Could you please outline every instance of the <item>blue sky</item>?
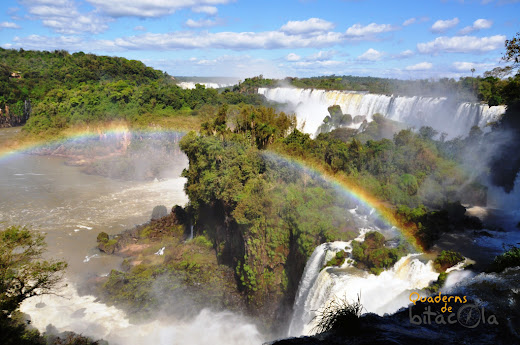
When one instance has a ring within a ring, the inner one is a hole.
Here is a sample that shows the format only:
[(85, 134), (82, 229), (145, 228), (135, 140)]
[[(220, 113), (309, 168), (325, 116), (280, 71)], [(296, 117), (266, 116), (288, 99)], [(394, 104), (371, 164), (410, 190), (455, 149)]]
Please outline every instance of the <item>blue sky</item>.
[(327, 74), (390, 77), (405, 79), (471, 76), (470, 68), (476, 68), (476, 76), (497, 66), (504, 66), (500, 59), (504, 51), (504, 41), (520, 30), (520, 0), (425, 0), (403, 1), (362, 0), (136, 0), (3, 0), (0, 15), (0, 45), (5, 48), (18, 48), (44, 50), (66, 49), (71, 52), (81, 51), (137, 59), (173, 75), (196, 76), (231, 76), (241, 78), (260, 74), (271, 77), (323, 75)]

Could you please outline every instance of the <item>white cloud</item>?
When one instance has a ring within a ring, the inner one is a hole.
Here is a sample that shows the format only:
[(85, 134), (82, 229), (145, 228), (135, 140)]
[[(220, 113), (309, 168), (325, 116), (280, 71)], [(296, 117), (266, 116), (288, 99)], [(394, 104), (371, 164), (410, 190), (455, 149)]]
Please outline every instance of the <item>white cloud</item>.
[(286, 58), (287, 61), (298, 61), (302, 58), (300, 56), (294, 53), (291, 53), (287, 55)]
[(136, 26), (132, 29), (135, 31), (147, 31), (147, 29), (143, 26)]
[(398, 54), (393, 56), (394, 58), (401, 59), (410, 57), (416, 54), (411, 50), (406, 50), (404, 51), (403, 51)]
[(433, 64), (429, 62), (423, 62), (412, 65), (405, 67), (405, 70), (410, 71), (418, 71), (429, 70), (433, 68)]
[(464, 34), (462, 35), (468, 34), (472, 32), (477, 31), (484, 29), (489, 29), (493, 25), (493, 21), (485, 19), (477, 19), (473, 24), (472, 26), (467, 26), (460, 31), (459, 34)]
[(192, 28), (210, 27), (214, 26), (219, 25), (219, 21), (215, 20), (207, 19), (201, 19), (196, 21), (191, 19), (188, 19), (185, 23), (186, 26)]
[(478, 19), (474, 22), (473, 27), (475, 27), (475, 28), (480, 30), (483, 29), (488, 29), (492, 27), (493, 21), (485, 19)]
[(114, 45), (118, 47), (122, 50), (147, 49), (160, 50), (183, 49), (201, 49), (205, 48), (241, 50), (250, 49), (307, 48), (315, 48), (331, 46), (344, 42), (344, 38), (342, 34), (333, 32), (324, 33), (311, 36), (295, 35), (288, 35), (282, 32), (276, 31), (269, 31), (267, 32), (221, 32), (215, 33), (205, 32), (201, 33), (189, 32), (176, 32), (160, 34), (147, 33), (142, 35), (119, 38), (113, 41)]
[(149, 60), (146, 64), (166, 71), (172, 75), (177, 75), (181, 69), (185, 75), (203, 75), (209, 76), (217, 74), (242, 79), (255, 76), (262, 74), (266, 77), (271, 78), (282, 78), (287, 75), (272, 61), (241, 54), (232, 56), (226, 55), (215, 57), (202, 57), (199, 59), (196, 58), (167, 60)]
[[(178, 31), (167, 33), (146, 33), (103, 41), (89, 40), (89, 44), (93, 45), (95, 51), (103, 51), (108, 43), (110, 51), (141, 50), (163, 50), (190, 49), (229, 49), (236, 50), (259, 49), (285, 49), (308, 48), (322, 48), (348, 43), (348, 38), (343, 33), (335, 32), (321, 32), (310, 35), (298, 34), (293, 35), (278, 31), (252, 32), (218, 32), (214, 33), (207, 31), (202, 32), (188, 31)], [(193, 26), (201, 24), (194, 21), (187, 23)], [(21, 38), (15, 43), (22, 44), (26, 38)], [(100, 42), (100, 47), (96, 48), (96, 42)]]
[(21, 3), (27, 7), (29, 13), (33, 18), (41, 20), (44, 26), (48, 27), (58, 33), (65, 34), (78, 34), (87, 32), (96, 34), (103, 32), (109, 28), (106, 23), (112, 20), (109, 18), (104, 18), (100, 16), (94, 11), (87, 13), (80, 13), (74, 1), (72, 0), (57, 0), (53, 1), (45, 0), (21, 0)]
[(431, 28), (431, 31), (435, 33), (441, 33), (446, 31), (454, 27), (459, 24), (459, 20), (456, 16), (455, 18), (448, 20), (439, 20), (435, 22)]
[(0, 23), (0, 29), (5, 28), (15, 29), (19, 29), (20, 27), (19, 25), (13, 22), (9, 22), (5, 21)]
[[(196, 9), (197, 8), (211, 7), (215, 5), (231, 3), (230, 2), (234, 0), (179, 0), (175, 1), (159, 0), (86, 0), (97, 8), (109, 15), (115, 17), (133, 16), (138, 17), (162, 17), (173, 13), (178, 10), (188, 8)], [(206, 13), (213, 11), (212, 9), (206, 8)]]
[(365, 26), (359, 24), (355, 24), (346, 30), (346, 35), (353, 39), (372, 39), (378, 34), (396, 30), (398, 29), (389, 24), (380, 24), (372, 23)]
[(91, 41), (84, 41), (80, 36), (53, 36), (53, 37), (37, 35), (31, 35), (23, 38), (17, 37), (12, 38), (13, 43), (5, 44), (3, 48), (8, 48), (23, 47), (24, 49), (45, 50), (65, 49), (71, 51), (81, 51), (90, 52), (98, 50), (103, 51), (114, 51), (115, 46), (112, 42), (103, 40)]
[(293, 66), (300, 67), (312, 68), (321, 67), (328, 67), (337, 66), (345, 63), (343, 61), (331, 60), (325, 60), (323, 61), (304, 61), (296, 62)]
[[(315, 62), (322, 62), (325, 64), (331, 64), (331, 62), (325, 62), (328, 61), (334, 61), (332, 59), (336, 53), (333, 49), (328, 51), (320, 51), (316, 53), (307, 56), (303, 58), (301, 56), (291, 53), (286, 56), (286, 60), (292, 62), (301, 61), (297, 66), (308, 66)], [(332, 62), (333, 65), (336, 62)]]
[(367, 61), (377, 61), (381, 59), (383, 57), (384, 53), (378, 51), (372, 48), (371, 48), (366, 51), (366, 52), (362, 54), (357, 58), (358, 60)]
[(218, 11), (218, 10), (216, 7), (212, 6), (198, 6), (193, 8), (192, 7), (192, 11), (198, 13), (204, 13), (210, 15), (216, 15)]
[(443, 52), (454, 53), (483, 53), (502, 48), (506, 37), (503, 35), (494, 35), (496, 36), (484, 37), (465, 36), (447, 37), (438, 37), (434, 40), (426, 43), (421, 43), (417, 44), (417, 48), (420, 53), (427, 54), (435, 54)]
[(331, 59), (335, 54), (337, 52), (333, 51), (320, 51), (307, 57), (306, 58), (307, 61), (323, 61)]
[[(373, 23), (365, 27), (357, 26), (350, 28), (350, 35), (360, 35), (355, 38), (344, 33), (331, 31), (327, 32), (321, 31), (313, 31), (310, 35), (308, 30), (323, 30), (329, 26), (319, 21), (305, 21), (305, 23), (319, 24), (308, 27), (288, 23), (286, 29), (300, 34), (292, 34), (280, 30), (259, 32), (212, 32), (178, 31), (167, 33), (146, 33), (101, 41), (89, 40), (88, 42), (94, 46), (93, 51), (104, 51), (108, 44), (110, 51), (143, 50), (164, 50), (191, 49), (226, 49), (237, 50), (260, 49), (286, 49), (309, 48), (321, 48), (342, 45), (354, 40), (370, 39), (373, 37), (364, 35), (373, 35), (395, 29), (386, 24), (378, 25)], [(193, 27), (201, 27), (207, 25), (213, 25), (216, 20), (207, 19), (202, 21), (188, 20), (185, 25)], [(323, 52), (314, 57), (318, 59), (326, 59)], [(26, 39), (22, 38), (15, 43), (20, 44)], [(96, 48), (96, 42), (100, 42), (100, 48)]]
[(406, 20), (401, 24), (404, 26), (412, 25), (412, 24), (416, 23), (417, 19), (414, 17), (415, 18), (411, 18)]
[(475, 68), (477, 70), (485, 70), (490, 69), (495, 66), (495, 64), (485, 63), (462, 62), (461, 62), (454, 62), (452, 65), (455, 70), (459, 72), (467, 72), (471, 71), (472, 68)]
[(290, 21), (283, 25), (280, 30), (286, 33), (295, 35), (302, 34), (318, 33), (332, 30), (335, 26), (334, 24), (325, 20), (318, 18), (311, 18), (304, 21)]

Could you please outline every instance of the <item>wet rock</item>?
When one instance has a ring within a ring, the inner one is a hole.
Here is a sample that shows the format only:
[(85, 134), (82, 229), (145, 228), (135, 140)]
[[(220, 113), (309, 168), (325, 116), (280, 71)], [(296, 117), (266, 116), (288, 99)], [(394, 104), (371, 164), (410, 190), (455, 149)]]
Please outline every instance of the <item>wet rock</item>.
[(97, 235), (98, 249), (101, 251), (108, 254), (112, 254), (116, 251), (118, 243), (119, 242), (115, 239), (110, 239), (109, 235), (104, 232), (102, 232)]

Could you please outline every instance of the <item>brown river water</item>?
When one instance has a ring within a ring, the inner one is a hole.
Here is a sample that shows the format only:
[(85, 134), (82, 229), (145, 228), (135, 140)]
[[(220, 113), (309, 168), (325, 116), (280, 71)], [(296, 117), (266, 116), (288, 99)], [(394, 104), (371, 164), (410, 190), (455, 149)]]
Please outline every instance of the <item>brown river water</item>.
[(17, 225), (26, 225), (35, 230), (45, 232), (48, 245), (48, 254), (55, 258), (65, 259), (70, 264), (67, 272), (69, 279), (74, 279), (76, 275), (92, 274), (100, 275), (108, 273), (118, 259), (102, 254), (95, 248), (97, 234), (102, 231), (113, 234), (149, 220), (154, 206), (163, 204), (169, 208), (176, 204), (183, 205), (188, 201), (183, 189), (185, 179), (180, 176), (181, 170), (187, 166), (187, 158), (181, 157), (174, 164), (169, 178), (152, 181), (124, 181), (82, 173), (79, 167), (65, 165), (63, 158), (22, 154), (17, 154), (0, 159), (0, 222), (2, 226)]

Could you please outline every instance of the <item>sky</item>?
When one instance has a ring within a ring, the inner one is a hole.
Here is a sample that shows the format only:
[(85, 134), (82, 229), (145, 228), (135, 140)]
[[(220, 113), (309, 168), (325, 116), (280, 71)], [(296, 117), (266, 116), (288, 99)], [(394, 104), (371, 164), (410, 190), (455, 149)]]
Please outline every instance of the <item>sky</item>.
[(142, 61), (146, 64), (175, 76), (225, 76), (243, 78), (258, 75), (279, 78), (287, 76), (302, 77), (334, 74), (398, 78), (403, 79), (458, 77), (474, 74), (479, 75), (498, 66), (506, 66), (501, 58), (505, 50), (504, 42), (520, 31), (520, 0), (416, 0), (412, 1), (366, 0), (100, 0), (3, 0), (0, 12), (0, 46), (7, 49), (48, 50), (65, 49), (72, 53), (80, 51), (100, 55), (121, 56)]

